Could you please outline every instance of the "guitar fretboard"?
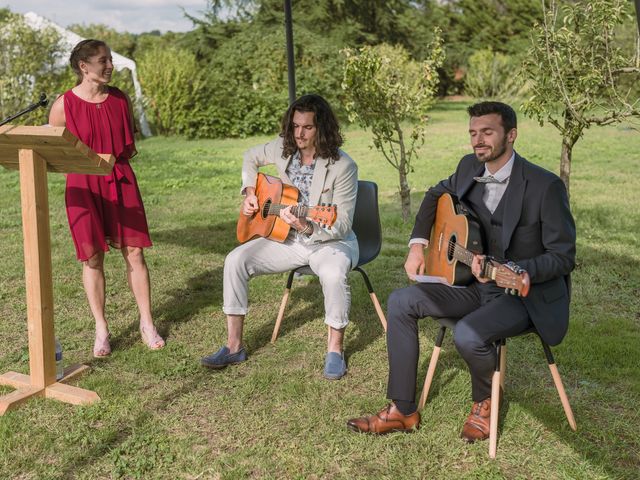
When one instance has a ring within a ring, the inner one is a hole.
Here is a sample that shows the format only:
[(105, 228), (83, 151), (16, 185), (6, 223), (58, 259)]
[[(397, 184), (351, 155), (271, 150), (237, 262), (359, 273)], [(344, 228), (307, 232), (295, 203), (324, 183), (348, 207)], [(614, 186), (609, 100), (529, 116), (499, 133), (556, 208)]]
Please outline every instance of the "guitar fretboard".
[[(457, 260), (470, 267), (471, 267), (474, 255), (474, 253), (468, 250), (452, 240), (450, 240), (448, 246), (448, 257), (453, 258)], [(494, 267), (489, 264), (489, 262), (484, 262), (484, 270), (482, 275), (493, 279), (493, 273)]]
[[(282, 210), (290, 206), (289, 205), (279, 204), (265, 204), (263, 207), (263, 216), (270, 215), (279, 215), (281, 210)], [(294, 205), (291, 209), (291, 213), (297, 217), (302, 218), (307, 216), (308, 207), (304, 205)]]

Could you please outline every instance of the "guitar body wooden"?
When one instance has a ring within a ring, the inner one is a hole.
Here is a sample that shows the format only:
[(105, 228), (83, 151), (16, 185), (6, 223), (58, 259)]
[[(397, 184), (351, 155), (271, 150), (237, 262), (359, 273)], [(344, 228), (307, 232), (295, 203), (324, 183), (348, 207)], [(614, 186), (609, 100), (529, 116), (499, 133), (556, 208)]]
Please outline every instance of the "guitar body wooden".
[(291, 227), (276, 215), (268, 215), (269, 208), (272, 204), (297, 205), (299, 194), (298, 190), (290, 185), (283, 184), (279, 178), (258, 173), (256, 185), (256, 193), (260, 210), (250, 217), (240, 213), (237, 225), (237, 237), (240, 243), (244, 243), (256, 237), (265, 237), (282, 243), (287, 237)]
[(479, 225), (465, 215), (456, 212), (456, 201), (450, 194), (443, 194), (438, 201), (435, 221), (432, 229), (428, 248), (425, 256), (426, 260), (425, 275), (437, 276), (446, 278), (449, 284), (461, 286), (469, 284), (474, 278), (469, 267), (460, 261), (453, 258), (451, 245), (456, 243), (473, 252), (482, 253), (482, 239)]

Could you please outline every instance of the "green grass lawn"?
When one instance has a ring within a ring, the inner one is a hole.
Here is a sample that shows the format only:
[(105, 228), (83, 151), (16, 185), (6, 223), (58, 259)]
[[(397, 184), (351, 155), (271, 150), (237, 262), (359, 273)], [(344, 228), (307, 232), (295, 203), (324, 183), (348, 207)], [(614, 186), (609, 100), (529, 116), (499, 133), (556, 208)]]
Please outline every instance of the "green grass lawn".
[[(539, 343), (533, 336), (510, 341), (505, 404), (502, 411), (497, 460), (487, 458), (488, 443), (467, 446), (457, 436), (470, 407), (470, 380), (464, 364), (447, 336), (420, 431), (412, 435), (394, 434), (379, 438), (347, 432), (346, 419), (378, 410), (385, 404), (387, 357), (383, 332), (359, 274), (352, 274), (352, 312), (345, 342), (350, 374), (336, 383), (321, 378), (326, 339), (321, 291), (317, 279), (297, 279), (277, 344), (268, 343), (287, 275), (261, 277), (251, 281), (251, 310), (244, 330), (250, 361), (218, 373), (201, 368), (198, 361), (226, 340), (225, 320), (221, 310), (223, 257), (236, 245), (235, 226), (239, 202), (241, 155), (245, 149), (268, 138), (190, 141), (158, 137), (140, 142), (134, 165), (146, 206), (154, 247), (146, 252), (152, 278), (153, 313), (168, 347), (155, 353), (142, 345), (137, 329), (137, 307), (126, 285), (123, 261), (118, 251), (106, 256), (107, 315), (112, 333), (113, 355), (103, 360), (92, 359), (93, 323), (85, 297), (64, 210), (64, 178), (60, 175), (49, 176), (56, 330), (68, 364), (82, 362), (93, 368), (75, 384), (96, 391), (103, 400), (93, 406), (77, 407), (50, 400), (35, 399), (0, 418), (0, 479), (83, 478), (207, 479), (214, 478), (484, 478), (563, 479), (637, 478), (640, 474), (640, 198), (640, 134), (621, 126), (588, 130), (574, 151), (571, 200), (578, 230), (577, 266), (574, 273), (571, 324), (567, 338), (554, 351), (578, 423), (578, 432), (569, 430)], [(0, 169), (0, 371), (28, 372), (28, 351), (18, 172)], [(368, 132), (347, 130), (345, 150), (359, 163), (360, 177), (379, 184), (384, 243), (380, 256), (366, 268), (384, 308), (389, 292), (408, 283), (402, 269), (411, 224), (402, 224), (394, 171), (370, 145)], [(426, 188), (451, 173), (459, 158), (468, 151), (467, 120), (463, 104), (440, 104), (433, 113), (429, 137), (410, 177), (414, 213)], [(561, 142), (556, 131), (525, 120), (520, 123), (517, 152), (557, 173)], [(437, 326), (428, 319), (421, 322), (420, 382), (424, 377)], [(0, 394), (12, 391), (0, 386)]]

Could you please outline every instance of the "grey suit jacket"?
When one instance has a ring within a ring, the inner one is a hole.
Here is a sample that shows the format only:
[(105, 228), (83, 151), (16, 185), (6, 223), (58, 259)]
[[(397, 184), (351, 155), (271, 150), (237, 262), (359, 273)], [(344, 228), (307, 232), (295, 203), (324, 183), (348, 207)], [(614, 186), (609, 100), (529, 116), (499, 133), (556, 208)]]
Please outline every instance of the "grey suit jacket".
[[(328, 203), (337, 205), (337, 219), (331, 229), (323, 228), (312, 222), (314, 230), (310, 237), (304, 241), (308, 243), (341, 242), (349, 247), (353, 266), (357, 265), (359, 252), (357, 240), (352, 228), (353, 217), (357, 196), (358, 172), (356, 163), (344, 152), (340, 150), (340, 159), (336, 161), (322, 158), (316, 159), (310, 194), (310, 206)], [(279, 177), (285, 184), (293, 185), (286, 173), (286, 169), (291, 159), (282, 157), (283, 145), (283, 138), (279, 137), (271, 142), (251, 148), (244, 153), (242, 172), (242, 193), (247, 187), (255, 186), (258, 170), (262, 166), (274, 164), (277, 169)]]
[[(559, 177), (516, 154), (510, 179), (505, 194), (502, 239), (504, 250), (502, 257), (514, 261), (529, 273), (532, 285), (528, 296), (522, 299), (533, 322), (541, 336), (548, 344), (555, 345), (561, 342), (568, 328), (570, 292), (570, 273), (575, 265), (575, 253), (576, 231), (565, 186)], [(446, 192), (457, 197), (462, 204), (469, 208), (465, 203), (465, 197), (474, 183), (473, 177), (482, 175), (485, 166), (472, 154), (463, 157), (453, 175), (428, 190), (417, 215), (411, 238), (428, 238), (434, 221), (438, 198)]]

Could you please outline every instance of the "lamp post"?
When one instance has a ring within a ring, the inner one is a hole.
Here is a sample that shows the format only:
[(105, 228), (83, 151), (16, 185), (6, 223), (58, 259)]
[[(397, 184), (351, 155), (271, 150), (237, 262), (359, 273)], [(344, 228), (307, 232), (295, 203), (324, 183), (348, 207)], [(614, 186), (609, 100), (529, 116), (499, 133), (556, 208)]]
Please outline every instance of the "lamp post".
[[(289, 103), (292, 104), (296, 98), (295, 73), (294, 49), (293, 42), (292, 16), (291, 7), (291, 0), (284, 0), (285, 20), (286, 41), (287, 53), (288, 86), (289, 94)], [(636, 0), (636, 2), (640, 2), (640, 0)]]

